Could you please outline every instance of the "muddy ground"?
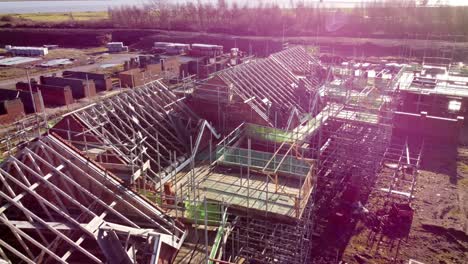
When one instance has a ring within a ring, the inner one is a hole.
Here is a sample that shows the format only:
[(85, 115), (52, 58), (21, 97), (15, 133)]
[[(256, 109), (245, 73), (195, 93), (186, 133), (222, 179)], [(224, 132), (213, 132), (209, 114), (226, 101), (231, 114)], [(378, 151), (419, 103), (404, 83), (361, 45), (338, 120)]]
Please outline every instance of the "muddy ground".
[[(409, 235), (402, 239), (399, 247), (396, 239), (392, 245), (389, 238), (384, 236), (381, 242), (378, 238), (372, 244), (371, 231), (358, 217), (349, 219), (330, 228), (334, 232), (315, 238), (313, 263), (366, 263), (370, 264), (385, 263), (407, 263), (411, 259), (427, 264), (438, 263), (463, 264), (468, 263), (468, 125), (465, 125), (459, 142), (439, 142), (427, 140), (423, 151), (421, 168), (419, 174), (415, 191), (415, 197), (411, 205), (414, 210), (414, 215)], [(379, 188), (386, 187), (382, 181), (377, 181), (364, 205), (372, 212), (381, 209), (381, 192)], [(384, 169), (381, 174), (390, 173)]]

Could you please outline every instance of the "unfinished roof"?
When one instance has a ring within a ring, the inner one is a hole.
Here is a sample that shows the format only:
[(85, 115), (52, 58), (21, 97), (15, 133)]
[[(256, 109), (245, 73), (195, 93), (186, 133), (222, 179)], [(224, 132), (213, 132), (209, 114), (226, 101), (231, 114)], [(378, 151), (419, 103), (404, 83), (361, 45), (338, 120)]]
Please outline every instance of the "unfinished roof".
[(296, 46), (291, 48), (269, 55), (271, 56), (269, 57), (275, 60), (284, 65), (287, 69), (296, 74), (305, 74), (310, 73), (311, 75), (314, 70), (314, 67), (321, 67), (321, 63), (318, 59), (307, 52), (304, 47), (300, 46)]
[(23, 261), (27, 263), (113, 263), (116, 258), (126, 263), (153, 263), (161, 258), (166, 259), (180, 247), (185, 237), (185, 231), (176, 223), (155, 206), (133, 191), (122, 186), (118, 178), (82, 155), (77, 150), (55, 135), (48, 135), (39, 138), (21, 148), (17, 155), (9, 157), (0, 167), (0, 234), (0, 256), (12, 263)]
[(400, 90), (418, 94), (434, 95), (451, 96), (468, 97), (468, 77), (464, 76), (459, 76), (447, 74), (443, 75), (427, 77), (425, 76), (417, 76), (412, 72), (408, 71), (404, 71), (398, 81), (398, 86)]
[(302, 114), (307, 113), (306, 109), (307, 105), (298, 103), (300, 99), (297, 90), (298, 86), (302, 86), (306, 89), (312, 89), (313, 86), (311, 82), (305, 79), (301, 80), (276, 60), (268, 58), (254, 61), (234, 67), (222, 72), (217, 75), (229, 86), (231, 91), (241, 99), (245, 103), (249, 104), (253, 110), (257, 113), (273, 127), (277, 123), (279, 127), (284, 125), (292, 112), (296, 109)]
[(89, 153), (93, 151), (104, 152), (108, 150), (118, 154), (120, 160), (125, 164), (131, 164), (136, 159), (142, 162), (150, 161), (149, 175), (153, 178), (165, 181), (172, 172), (176, 173), (189, 163), (193, 155), (190, 153), (196, 153), (200, 144), (206, 144), (202, 139), (208, 129), (218, 137), (215, 132), (206, 121), (202, 120), (197, 116), (183, 103), (183, 99), (179, 99), (166, 87), (160, 81), (156, 81), (104, 100), (65, 116), (52, 130), (71, 142), (76, 146)]

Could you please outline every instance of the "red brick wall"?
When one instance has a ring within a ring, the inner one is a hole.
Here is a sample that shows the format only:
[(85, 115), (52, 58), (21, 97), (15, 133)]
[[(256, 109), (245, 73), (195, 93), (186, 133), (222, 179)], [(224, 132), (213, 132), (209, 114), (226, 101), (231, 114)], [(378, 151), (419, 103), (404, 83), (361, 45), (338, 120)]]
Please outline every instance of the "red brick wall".
[(39, 88), (41, 91), (45, 106), (46, 105), (51, 106), (55, 106), (60, 105), (60, 106), (72, 104), (74, 101), (71, 89), (69, 86), (63, 87), (59, 87), (40, 85)]
[(82, 72), (68, 71), (64, 71), (63, 73), (63, 77), (68, 78), (72, 78), (84, 80), (93, 80), (97, 91), (107, 91), (112, 89), (112, 80), (108, 76), (104, 74), (94, 73)]
[(25, 116), (25, 113), (23, 104), (21, 100), (19, 99), (13, 99), (15, 100), (10, 100), (2, 102), (0, 107), (2, 107), (3, 108), (0, 114), (0, 124), (5, 125), (13, 122), (19, 120)]
[[(68, 86), (62, 87), (58, 86), (54, 86), (42, 85), (35, 83), (31, 85), (33, 92), (41, 91), (42, 96), (45, 106), (60, 106), (72, 104), (74, 101), (72, 94), (71, 88)], [(29, 92), (29, 83), (16, 83), (16, 89), (24, 91)]]
[(96, 89), (94, 81), (92, 80), (87, 81), (79, 79), (64, 78), (54, 77), (41, 77), (41, 84), (47, 85), (64, 87), (66, 86), (70, 86), (74, 99), (79, 99), (87, 97), (92, 97), (96, 95)]
[(132, 88), (143, 85), (144, 84), (144, 80), (143, 75), (140, 69), (134, 69), (119, 73), (119, 78), (121, 82), (121, 86), (124, 88)]

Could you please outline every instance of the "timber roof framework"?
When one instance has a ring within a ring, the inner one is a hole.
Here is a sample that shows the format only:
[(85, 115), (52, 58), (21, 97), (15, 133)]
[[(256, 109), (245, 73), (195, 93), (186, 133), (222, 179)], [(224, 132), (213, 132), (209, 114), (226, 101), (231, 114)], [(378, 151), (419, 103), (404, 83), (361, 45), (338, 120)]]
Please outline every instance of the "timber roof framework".
[(319, 61), (311, 55), (302, 47), (295, 47), (273, 54), (267, 58), (253, 60), (219, 72), (214, 75), (195, 90), (194, 96), (201, 99), (222, 102), (242, 102), (247, 105), (264, 121), (263, 125), (285, 128), (289, 129), (290, 121), (293, 117), (302, 121), (309, 117), (316, 103), (318, 93), (321, 83), (318, 69), (322, 67)]
[(171, 257), (165, 254), (175, 253), (186, 237), (186, 232), (183, 227), (135, 192), (122, 186), (122, 182), (114, 175), (83, 155), (76, 149), (55, 135), (47, 135), (38, 138), (20, 149), (17, 155), (9, 157), (0, 167), (0, 214), (0, 257), (17, 263), (21, 260), (27, 263), (73, 263), (77, 261), (89, 263), (108, 263), (117, 258), (127, 263), (156, 263), (160, 257), (166, 259)]
[[(185, 105), (182, 98), (177, 98), (165, 85), (158, 81), (154, 81), (143, 86), (107, 99), (67, 115), (60, 123), (55, 126), (52, 130), (71, 142), (86, 152), (91, 148), (100, 148), (104, 150), (110, 150), (119, 157), (124, 164), (134, 164), (136, 160), (142, 163), (149, 161), (148, 173), (151, 178), (161, 184), (188, 164), (198, 150), (206, 131), (220, 137), (216, 132), (206, 121), (202, 120)], [(75, 125), (70, 123), (77, 123), (81, 127), (76, 130)]]

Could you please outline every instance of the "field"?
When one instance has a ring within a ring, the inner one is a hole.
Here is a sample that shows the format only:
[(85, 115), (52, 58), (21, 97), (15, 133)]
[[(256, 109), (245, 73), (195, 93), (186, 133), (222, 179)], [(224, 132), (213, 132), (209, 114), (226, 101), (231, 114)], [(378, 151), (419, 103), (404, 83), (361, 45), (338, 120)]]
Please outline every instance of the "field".
[(109, 17), (107, 12), (72, 12), (70, 13), (44, 13), (22, 14), (14, 14), (10, 15), (15, 19), (24, 20), (30, 20), (36, 22), (62, 22), (74, 20), (75, 21), (80, 21), (101, 20), (108, 19)]
[[(100, 54), (106, 51), (106, 48), (102, 47), (96, 47), (98, 48), (82, 49), (78, 49), (62, 48), (49, 51), (49, 54), (44, 57), (44, 61), (61, 58), (66, 58), (75, 60), (73, 64), (66, 67), (62, 67), (59, 69), (63, 69), (87, 64), (90, 58), (93, 61), (97, 61), (101, 60)], [(15, 78), (22, 78), (25, 76), (25, 72), (24, 68), (28, 65), (20, 65), (16, 67), (4, 67), (0, 68), (0, 80), (5, 80)], [(49, 72), (53, 72), (57, 71), (57, 68), (43, 68), (35, 67), (30, 70), (30, 75), (39, 74), (43, 74)], [(36, 62), (33, 64), (39, 64), (42, 62)]]

